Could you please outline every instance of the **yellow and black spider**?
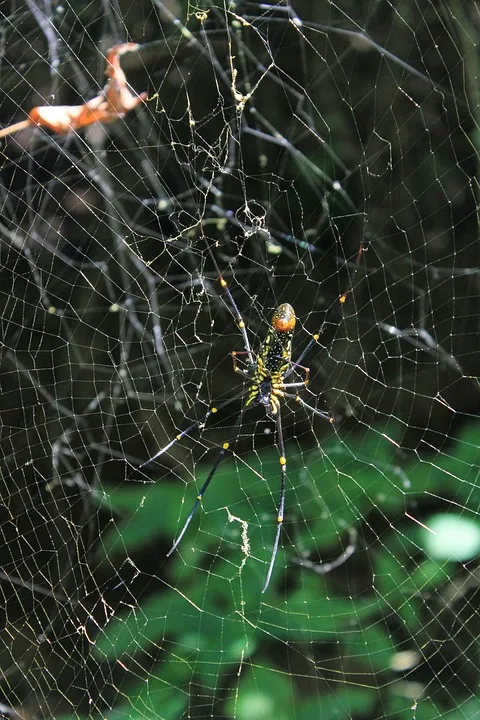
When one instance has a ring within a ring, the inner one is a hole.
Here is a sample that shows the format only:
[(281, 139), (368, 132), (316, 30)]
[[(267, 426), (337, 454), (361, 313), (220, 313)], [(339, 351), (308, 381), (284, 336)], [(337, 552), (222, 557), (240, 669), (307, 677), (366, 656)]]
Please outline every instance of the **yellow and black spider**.
[[(280, 497), (277, 516), (277, 528), (270, 563), (262, 592), (266, 591), (269, 585), (277, 553), (284, 516), (285, 500), (286, 458), (281, 419), (281, 399), (286, 398), (292, 399), (311, 412), (334, 424), (334, 419), (330, 413), (321, 411), (306, 403), (298, 393), (298, 389), (308, 387), (310, 369), (300, 364), (313, 345), (317, 343), (326, 323), (314, 334), (296, 362), (292, 361), (292, 342), (296, 321), (294, 309), (289, 303), (281, 303), (274, 312), (269, 330), (256, 356), (252, 351), (245, 324), (233, 297), (212, 256), (219, 278), (220, 285), (229, 300), (225, 303), (242, 335), (245, 350), (231, 352), (235, 372), (243, 377), (248, 383), (246, 398), (229, 438), (222, 446), (214, 463), (198, 495), (180, 533), (168, 553), (167, 558), (175, 551), (182, 539), (215, 473), (237, 435), (246, 411), (254, 405), (262, 405), (267, 413), (276, 423), (276, 434), (279, 452), (280, 474)], [(218, 407), (212, 406), (201, 420), (190, 425), (140, 467), (149, 464), (166, 452), (177, 442), (197, 429), (202, 429), (212, 415), (238, 398), (234, 396)], [(339, 297), (338, 303), (343, 304), (351, 290), (353, 279), (358, 269), (363, 251), (361, 242), (348, 290)], [(285, 382), (294, 370), (304, 372), (304, 378), (296, 382)], [(329, 569), (336, 567), (352, 553), (348, 552), (341, 555), (339, 559), (328, 564)], [(247, 356), (245, 369), (238, 366), (237, 359), (241, 355)]]

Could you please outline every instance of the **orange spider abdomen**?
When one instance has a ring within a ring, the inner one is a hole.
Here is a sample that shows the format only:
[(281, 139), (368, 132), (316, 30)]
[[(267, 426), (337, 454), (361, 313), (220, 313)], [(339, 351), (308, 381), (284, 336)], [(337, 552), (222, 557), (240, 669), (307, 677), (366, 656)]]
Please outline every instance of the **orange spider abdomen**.
[(293, 307), (288, 303), (282, 303), (275, 311), (272, 320), (272, 326), (275, 331), (282, 333), (287, 332), (291, 332), (294, 330), (296, 322), (296, 316)]

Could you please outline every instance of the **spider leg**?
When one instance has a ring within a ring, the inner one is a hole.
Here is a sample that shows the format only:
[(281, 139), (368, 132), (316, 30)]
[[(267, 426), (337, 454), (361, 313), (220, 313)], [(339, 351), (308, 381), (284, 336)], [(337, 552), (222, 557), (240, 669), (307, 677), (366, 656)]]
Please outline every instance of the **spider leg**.
[(264, 594), (269, 585), (278, 549), (279, 541), (284, 518), (285, 498), (286, 464), (285, 452), (281, 420), (280, 407), (276, 414), (277, 440), (280, 454), (279, 458), (281, 474), (281, 480), (280, 499), (277, 517), (277, 529), (269, 567), (265, 583), (262, 592)]
[(205, 493), (216, 471), (223, 460), (230, 445), (236, 439), (242, 420), (247, 408), (242, 408), (235, 423), (234, 427), (227, 442), (223, 444), (211, 469), (203, 485), (198, 494), (190, 512), (181, 531), (167, 555), (168, 557), (175, 551), (182, 539), (194, 515), (197, 508), (200, 504)]
[(243, 391), (217, 406), (212, 406), (200, 421), (196, 421), (178, 434), (168, 444), (162, 448), (153, 456), (139, 466), (140, 469), (153, 462), (159, 457), (169, 450), (169, 449), (184, 437), (192, 433), (195, 429), (203, 427), (211, 416), (229, 405), (243, 396)]
[(226, 295), (231, 306), (222, 298), (225, 305), (235, 321), (242, 335), (246, 354), (248, 355), (249, 368), (255, 368), (255, 363), (254, 356), (250, 344), (244, 320), (233, 297), (226, 281), (221, 274), (220, 270), (210, 246), (208, 246), (208, 251), (215, 268), (221, 288)]
[[(309, 382), (310, 378), (310, 368), (306, 367), (302, 365), (297, 362), (289, 360), (290, 367), (287, 371), (284, 376), (286, 378), (296, 369), (302, 370), (306, 374), (302, 384), (306, 386)], [(306, 353), (302, 353), (300, 358), (301, 360)]]
[(300, 404), (300, 405), (314, 414), (319, 416), (328, 421), (333, 425), (335, 421), (331, 413), (324, 411), (319, 410), (310, 405), (303, 400), (299, 395), (295, 395), (290, 393), (284, 393), (284, 397), (287, 397), (293, 399)]
[[(308, 353), (312, 347), (316, 344), (323, 333), (327, 324), (332, 321), (335, 316), (341, 309), (353, 289), (353, 283), (359, 269), (361, 260), (364, 252), (367, 248), (366, 248), (362, 239), (359, 246), (356, 257), (352, 273), (351, 272), (349, 283), (347, 290), (340, 295), (328, 312), (320, 328), (313, 336), (299, 356), (296, 364), (301, 363), (303, 359)], [(292, 372), (293, 368), (292, 368), (286, 373), (286, 377)], [(346, 266), (348, 261), (345, 262)]]
[(248, 380), (252, 380), (252, 373), (238, 366), (237, 361), (238, 356), (244, 355), (248, 355), (248, 351), (232, 351), (231, 356), (232, 357), (233, 369), (235, 373)]
[(300, 382), (288, 383), (282, 383), (282, 389), (287, 388), (306, 387), (306, 385), (305, 381), (298, 381)]

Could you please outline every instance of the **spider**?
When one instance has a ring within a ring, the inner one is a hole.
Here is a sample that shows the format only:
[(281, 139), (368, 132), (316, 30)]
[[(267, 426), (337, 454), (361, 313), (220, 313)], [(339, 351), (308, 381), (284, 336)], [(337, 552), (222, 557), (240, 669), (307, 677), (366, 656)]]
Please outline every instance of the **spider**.
[[(276, 435), (279, 453), (280, 475), (280, 497), (277, 515), (277, 527), (270, 561), (262, 593), (266, 591), (270, 583), (279, 544), (285, 509), (286, 460), (281, 417), (281, 400), (286, 398), (294, 400), (309, 411), (334, 425), (335, 419), (329, 412), (321, 411), (305, 402), (298, 392), (301, 388), (306, 388), (309, 382), (310, 369), (301, 364), (303, 359), (320, 338), (328, 319), (312, 337), (296, 361), (292, 361), (292, 342), (296, 321), (294, 308), (286, 302), (279, 305), (274, 312), (270, 326), (257, 354), (253, 353), (244, 321), (227, 284), (220, 272), (215, 259), (211, 253), (220, 285), (227, 298), (224, 302), (241, 332), (245, 350), (231, 352), (234, 372), (247, 382), (247, 390), (243, 404), (230, 436), (220, 449), (213, 465), (197, 496), (183, 527), (166, 556), (170, 557), (179, 545), (218, 468), (238, 433), (245, 413), (254, 405), (264, 406), (267, 415), (276, 422)], [(154, 461), (184, 437), (191, 434), (195, 429), (203, 429), (210, 417), (243, 395), (227, 399), (221, 406), (211, 406), (202, 419), (191, 424), (152, 457), (140, 466), (141, 468)], [(364, 247), (361, 241), (348, 290), (338, 298), (340, 308), (353, 288), (353, 280), (358, 270)], [(335, 568), (346, 560), (352, 553), (348, 551), (332, 562), (325, 564), (325, 572)], [(303, 379), (295, 382), (285, 382), (294, 371), (305, 374)], [(238, 356), (246, 356), (245, 368), (238, 365)]]

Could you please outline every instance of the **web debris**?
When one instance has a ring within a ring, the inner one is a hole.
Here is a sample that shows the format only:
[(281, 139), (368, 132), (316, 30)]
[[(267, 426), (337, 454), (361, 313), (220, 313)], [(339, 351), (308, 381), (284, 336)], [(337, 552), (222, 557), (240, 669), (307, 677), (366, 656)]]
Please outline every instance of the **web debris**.
[(96, 123), (109, 124), (122, 117), (145, 101), (147, 93), (143, 92), (139, 95), (130, 91), (125, 74), (120, 65), (120, 55), (137, 50), (139, 46), (135, 43), (123, 43), (114, 46), (108, 50), (106, 59), (107, 63), (106, 74), (108, 80), (102, 92), (82, 105), (38, 106), (32, 108), (27, 119), (14, 124), (0, 130), (0, 138), (8, 136), (33, 125), (46, 128), (57, 134), (65, 134)]

